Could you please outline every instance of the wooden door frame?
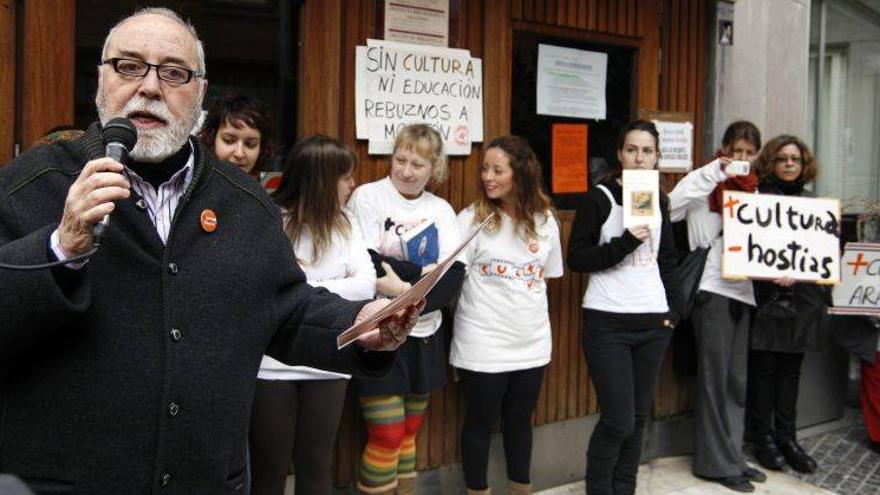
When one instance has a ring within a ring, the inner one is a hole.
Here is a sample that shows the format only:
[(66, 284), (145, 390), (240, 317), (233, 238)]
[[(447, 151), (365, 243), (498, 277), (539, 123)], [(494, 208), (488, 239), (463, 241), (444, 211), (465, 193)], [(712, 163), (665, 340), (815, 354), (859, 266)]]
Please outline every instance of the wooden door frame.
[(0, 167), (13, 157), (15, 145), (16, 83), (16, 0), (0, 0)]
[(488, 8), (484, 2), (484, 67), (496, 67), (498, 70), (484, 71), (484, 107), (498, 109), (483, 116), (485, 135), (504, 135), (510, 132), (512, 76), (513, 35), (517, 32), (525, 32), (555, 37), (636, 49), (633, 72), (634, 106), (630, 110), (631, 117), (635, 118), (639, 109), (657, 109), (659, 103), (660, 69), (660, 20), (661, 0), (645, 0), (640, 6), (644, 13), (637, 20), (639, 36), (628, 36), (512, 19), (510, 1), (499, 2)]

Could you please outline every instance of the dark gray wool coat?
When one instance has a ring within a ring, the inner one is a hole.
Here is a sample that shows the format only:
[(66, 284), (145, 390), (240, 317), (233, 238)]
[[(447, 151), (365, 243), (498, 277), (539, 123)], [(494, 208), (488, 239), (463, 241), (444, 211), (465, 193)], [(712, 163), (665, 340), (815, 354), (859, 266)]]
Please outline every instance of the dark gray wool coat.
[[(0, 471), (19, 475), (39, 493), (178, 494), (222, 494), (242, 491), (247, 427), (259, 362), (264, 352), (282, 361), (360, 375), (380, 375), (392, 365), (395, 353), (365, 353), (355, 345), (337, 352), (334, 337), (351, 323), (363, 303), (347, 302), (325, 290), (309, 287), (282, 230), (279, 212), (256, 182), (228, 163), (217, 161), (198, 143), (192, 184), (177, 208), (167, 245), (163, 245), (146, 211), (138, 208), (136, 195), (118, 203), (99, 253), (79, 272), (64, 268), (33, 272), (0, 271)], [(103, 156), (99, 125), (93, 125), (80, 140), (35, 148), (0, 169), (0, 262), (26, 264), (48, 261), (48, 238), (60, 220), (67, 191), (88, 159)], [(201, 229), (200, 214), (208, 208), (216, 213), (218, 228), (211, 234)]]

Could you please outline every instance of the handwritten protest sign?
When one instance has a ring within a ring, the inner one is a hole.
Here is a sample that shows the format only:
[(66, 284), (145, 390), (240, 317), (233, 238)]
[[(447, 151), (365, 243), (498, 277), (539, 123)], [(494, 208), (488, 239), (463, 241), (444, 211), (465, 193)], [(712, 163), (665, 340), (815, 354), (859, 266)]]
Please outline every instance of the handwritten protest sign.
[(863, 315), (880, 315), (880, 244), (864, 243), (847, 243), (841, 262), (841, 281), (834, 289), (832, 294), (833, 302), (833, 307), (829, 309), (829, 313), (836, 314)]
[(392, 152), (394, 139), (401, 128), (411, 123), (427, 123), (436, 129), (445, 141), (447, 155), (468, 155), (471, 151), (471, 143), (483, 141), (483, 99), (482, 60), (471, 57), (467, 50), (445, 48), (372, 40), (368, 40), (368, 46), (356, 46), (356, 81), (355, 90), (357, 139), (369, 139), (370, 154), (388, 154)]
[(840, 202), (835, 199), (820, 199), (725, 191), (723, 199), (723, 276), (727, 279), (770, 279), (789, 277), (797, 280), (831, 284), (838, 282), (840, 275), (839, 236), (840, 214)]

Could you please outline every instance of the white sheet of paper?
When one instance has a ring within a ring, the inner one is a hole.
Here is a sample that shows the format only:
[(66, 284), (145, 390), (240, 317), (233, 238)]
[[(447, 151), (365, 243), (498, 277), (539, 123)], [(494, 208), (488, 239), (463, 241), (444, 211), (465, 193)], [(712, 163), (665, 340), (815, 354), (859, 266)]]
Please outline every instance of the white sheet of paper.
[(666, 172), (687, 172), (691, 170), (693, 165), (693, 124), (689, 122), (673, 122), (653, 120), (660, 136), (660, 158), (658, 162), (658, 170)]
[(589, 51), (543, 44), (539, 44), (538, 51), (536, 94), (536, 113), (540, 115), (548, 115), (587, 119), (605, 120), (607, 111), (606, 92), (608, 57), (607, 53)]
[(622, 176), (623, 182), (623, 225), (625, 229), (633, 226), (646, 225), (652, 228), (660, 227), (662, 220), (659, 199), (659, 172), (655, 170), (623, 170)]
[(341, 349), (356, 340), (359, 336), (376, 329), (381, 321), (387, 318), (411, 305), (415, 305), (425, 297), (457, 259), (458, 255), (494, 217), (490, 216), (471, 232), (456, 249), (433, 270), (422, 278), (408, 290), (397, 297), (389, 304), (369, 318), (351, 327), (340, 334), (337, 339), (338, 348)]

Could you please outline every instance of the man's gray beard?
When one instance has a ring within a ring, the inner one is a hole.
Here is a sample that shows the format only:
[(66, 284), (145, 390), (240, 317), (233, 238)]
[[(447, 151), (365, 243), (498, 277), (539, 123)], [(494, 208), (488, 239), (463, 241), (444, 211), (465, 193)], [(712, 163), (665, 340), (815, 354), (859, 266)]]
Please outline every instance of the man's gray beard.
[(133, 149), (129, 151), (129, 156), (136, 161), (150, 163), (158, 163), (171, 156), (182, 148), (187, 141), (189, 134), (201, 113), (200, 106), (197, 101), (184, 120), (176, 120), (171, 114), (164, 101), (147, 99), (136, 94), (118, 114), (110, 114), (107, 109), (106, 95), (99, 90), (97, 108), (102, 127), (113, 118), (126, 117), (136, 111), (146, 111), (159, 117), (165, 121), (168, 125), (155, 129), (137, 129), (138, 139)]

